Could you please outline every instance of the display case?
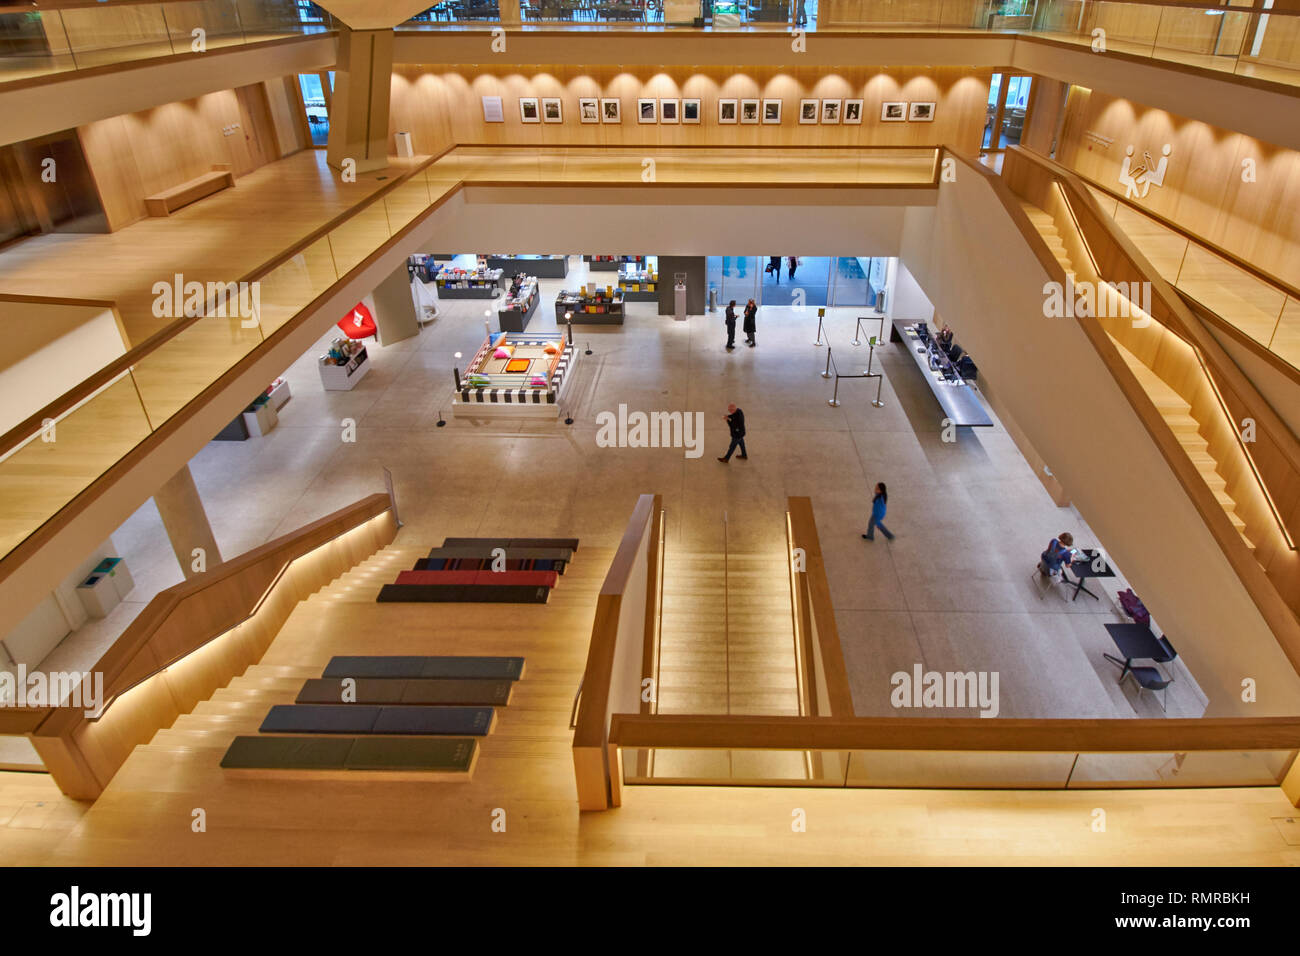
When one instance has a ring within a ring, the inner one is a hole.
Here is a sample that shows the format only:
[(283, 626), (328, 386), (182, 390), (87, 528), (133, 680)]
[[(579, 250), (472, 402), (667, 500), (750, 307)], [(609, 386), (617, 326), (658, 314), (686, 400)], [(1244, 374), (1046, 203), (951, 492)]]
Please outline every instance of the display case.
[(323, 387), (327, 390), (351, 390), (369, 371), (368, 354), (365, 347), (354, 341), (346, 339), (335, 339), (331, 346), (330, 352), (318, 359), (318, 366)]
[(539, 291), (536, 277), (525, 277), (517, 294), (507, 296), (498, 312), (500, 331), (520, 333), (524, 331), (537, 308), (539, 300)]
[(512, 275), (522, 271), (538, 278), (565, 278), (568, 272), (568, 255), (495, 255), (485, 257), (488, 268), (503, 270), (505, 274)]
[(437, 273), (435, 285), (440, 298), (451, 299), (495, 298), (498, 293), (504, 270), (481, 267), (471, 270), (448, 266), (443, 268)]
[(654, 266), (639, 267), (631, 262), (624, 264), (619, 273), (618, 286), (622, 290), (625, 301), (658, 301), (658, 275)]
[(620, 267), (624, 257), (620, 256), (609, 256), (583, 255), (584, 260), (588, 265), (588, 272), (606, 271), (617, 272)]
[[(560, 293), (556, 300), (555, 306), (557, 323), (562, 325), (567, 321), (577, 324), (623, 324), (624, 312), (624, 294), (622, 289), (610, 287), (596, 288), (588, 286), (578, 291), (565, 291)], [(572, 313), (571, 319), (566, 317)]]

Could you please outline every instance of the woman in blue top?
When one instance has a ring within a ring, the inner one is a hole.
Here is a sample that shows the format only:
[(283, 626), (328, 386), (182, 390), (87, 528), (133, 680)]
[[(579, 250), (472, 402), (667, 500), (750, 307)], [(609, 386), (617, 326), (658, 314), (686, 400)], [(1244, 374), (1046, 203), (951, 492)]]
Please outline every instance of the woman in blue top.
[(878, 527), (887, 539), (893, 540), (894, 536), (883, 524), (882, 519), (886, 516), (887, 504), (887, 491), (885, 483), (878, 483), (875, 487), (875, 491), (872, 503), (872, 511), (868, 531), (861, 536), (867, 540), (874, 540), (874, 529)]
[(1039, 571), (1045, 576), (1051, 576), (1060, 573), (1063, 566), (1073, 555), (1073, 536), (1067, 532), (1063, 532), (1050, 542), (1047, 549), (1040, 556)]

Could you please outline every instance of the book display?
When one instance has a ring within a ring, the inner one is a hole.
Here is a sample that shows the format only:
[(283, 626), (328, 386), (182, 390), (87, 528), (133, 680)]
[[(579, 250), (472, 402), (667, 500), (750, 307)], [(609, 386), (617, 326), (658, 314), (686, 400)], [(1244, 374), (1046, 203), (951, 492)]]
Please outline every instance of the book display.
[(351, 390), (369, 370), (368, 355), (365, 347), (355, 340), (344, 338), (338, 338), (332, 341), (328, 354), (318, 358), (318, 367), (323, 386), (327, 390)]
[(512, 280), (510, 289), (498, 313), (500, 331), (522, 333), (539, 304), (539, 289), (536, 277), (526, 276), (521, 273)]
[(623, 294), (625, 301), (658, 301), (657, 289), (658, 279), (657, 268), (653, 265), (639, 266), (631, 261), (623, 265), (619, 273), (618, 285)]
[[(557, 298), (555, 305), (557, 323), (562, 326), (567, 321), (577, 324), (623, 324), (624, 312), (624, 293), (622, 289), (611, 286), (600, 288), (588, 285), (577, 291), (562, 291)], [(572, 313), (572, 319), (566, 319), (567, 313)]]
[(440, 298), (450, 299), (465, 298), (493, 298), (497, 295), (504, 271), (500, 268), (492, 269), (482, 265), (472, 270), (448, 266), (443, 267), (436, 275), (436, 286)]
[(590, 272), (601, 271), (618, 271), (622, 262), (625, 257), (609, 255), (583, 255), (584, 261), (588, 263), (588, 268)]
[(503, 269), (506, 274), (512, 275), (522, 271), (539, 278), (563, 278), (567, 276), (568, 268), (568, 255), (490, 255), (485, 257), (488, 269)]

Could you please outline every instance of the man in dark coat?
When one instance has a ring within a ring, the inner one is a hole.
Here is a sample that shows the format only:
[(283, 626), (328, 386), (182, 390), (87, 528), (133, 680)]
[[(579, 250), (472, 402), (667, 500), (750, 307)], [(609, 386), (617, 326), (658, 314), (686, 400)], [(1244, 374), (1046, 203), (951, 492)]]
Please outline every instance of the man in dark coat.
[(757, 306), (752, 297), (748, 302), (744, 311), (743, 330), (746, 334), (747, 338), (747, 343), (750, 347), (754, 347), (756, 343), (755, 339)]
[(728, 424), (731, 438), (731, 443), (725, 456), (717, 459), (726, 464), (735, 450), (739, 447), (740, 453), (738, 457), (742, 459), (748, 459), (744, 441), (746, 431), (743, 411), (733, 403), (728, 406), (728, 414), (724, 417)]
[(737, 315), (735, 310), (736, 300), (731, 300), (726, 309), (725, 316), (725, 324), (727, 332), (727, 337), (726, 350), (734, 350), (734, 341)]

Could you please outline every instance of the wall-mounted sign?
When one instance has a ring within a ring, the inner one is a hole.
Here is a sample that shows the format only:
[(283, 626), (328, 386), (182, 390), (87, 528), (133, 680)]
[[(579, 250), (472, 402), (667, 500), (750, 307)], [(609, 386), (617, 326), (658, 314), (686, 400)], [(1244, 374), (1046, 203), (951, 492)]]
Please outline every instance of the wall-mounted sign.
[(1126, 199), (1145, 199), (1151, 186), (1163, 186), (1172, 147), (1169, 143), (1162, 147), (1160, 160), (1154, 161), (1149, 151), (1144, 151), (1142, 160), (1134, 165), (1135, 146), (1131, 144), (1127, 147), (1118, 177), (1118, 182), (1126, 188)]
[(502, 97), (498, 96), (482, 96), (482, 105), (485, 122), (504, 122)]

